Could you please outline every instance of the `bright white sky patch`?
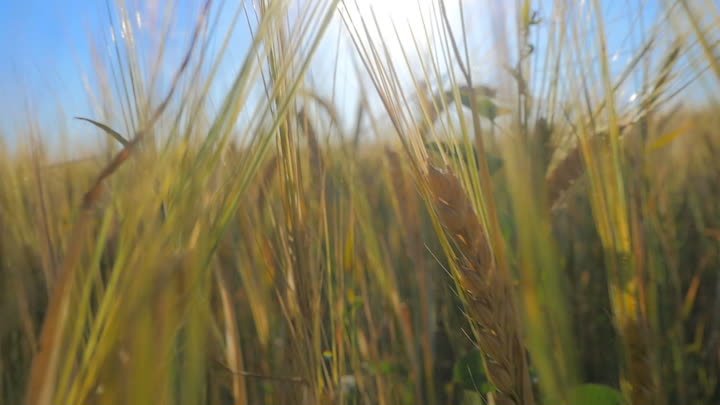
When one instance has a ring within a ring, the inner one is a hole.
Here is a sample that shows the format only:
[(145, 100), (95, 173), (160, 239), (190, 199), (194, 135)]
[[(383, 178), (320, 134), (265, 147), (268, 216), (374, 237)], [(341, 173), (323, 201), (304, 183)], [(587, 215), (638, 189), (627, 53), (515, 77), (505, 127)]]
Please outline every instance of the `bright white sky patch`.
[[(347, 0), (340, 6), (338, 18), (335, 22), (339, 26), (330, 30), (331, 34), (324, 40), (313, 76), (313, 85), (318, 87), (321, 92), (329, 96), (334, 92), (335, 102), (351, 123), (358, 103), (361, 89), (365, 89), (365, 94), (375, 115), (383, 116), (383, 107), (355, 47), (354, 40), (368, 59), (373, 59), (372, 47), (380, 54), (381, 64), (385, 66), (391, 66), (406, 94), (414, 93), (412, 77), (418, 78), (422, 76), (421, 59), (427, 56), (432, 46), (428, 37), (436, 41), (439, 37), (437, 1), (433, 0)], [(448, 15), (451, 20), (459, 20), (459, 10), (456, 2), (450, 1), (448, 5)], [(336, 77), (336, 82), (331, 84), (330, 77)]]
[[(379, 33), (387, 40), (396, 36), (394, 31), (393, 24), (397, 29), (400, 40), (407, 45), (412, 44), (412, 29), (416, 30), (416, 37), (420, 37), (423, 45), (425, 45), (425, 38), (422, 34), (423, 20), (428, 21), (432, 5), (429, 1), (407, 0), (366, 0), (355, 2), (349, 1), (347, 7), (349, 13), (354, 20), (361, 19), (369, 23), (377, 20), (380, 29)], [(381, 39), (376, 37), (374, 40)]]
[(430, 32), (434, 3), (426, 0), (359, 0), (357, 1), (347, 1), (342, 10), (348, 21), (361, 31), (354, 37), (366, 46), (373, 44), (378, 47), (382, 44), (393, 59), (397, 59), (397, 65), (403, 65), (404, 54), (410, 59), (426, 51), (428, 46), (426, 31)]

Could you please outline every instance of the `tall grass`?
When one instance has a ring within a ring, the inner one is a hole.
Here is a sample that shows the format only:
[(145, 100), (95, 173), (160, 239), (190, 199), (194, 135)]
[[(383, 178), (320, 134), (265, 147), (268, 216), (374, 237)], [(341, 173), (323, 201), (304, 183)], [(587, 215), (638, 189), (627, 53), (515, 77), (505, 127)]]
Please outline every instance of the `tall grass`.
[[(318, 404), (585, 404), (703, 404), (717, 402), (720, 340), (718, 177), (717, 105), (711, 100), (693, 107), (677, 107), (685, 89), (701, 76), (716, 84), (716, 6), (699, 2), (627, 3), (632, 15), (653, 6), (659, 11), (649, 27), (628, 17), (628, 35), (640, 43), (617, 73), (609, 44), (616, 34), (602, 2), (489, 2), (476, 8), (463, 2), (420, 2), (425, 9), (408, 39), (399, 24), (389, 27), (352, 0), (227, 2), (204, 1), (198, 11), (178, 62), (168, 74), (163, 67), (172, 53), (168, 40), (176, 5), (168, 7), (156, 50), (134, 35), (130, 9), (122, 2), (107, 8), (112, 27), (124, 30), (112, 43), (110, 62), (97, 61), (99, 117), (76, 117), (105, 142), (91, 158), (66, 157), (53, 162), (46, 140), (66, 134), (39, 133), (31, 116), (28, 141), (13, 151), (0, 147), (0, 258), (0, 397), (3, 403)], [(331, 95), (313, 84), (313, 66), (349, 64), (326, 49), (333, 28), (348, 40), (359, 71), (332, 79), (365, 81), (357, 105), (348, 107), (333, 83)], [(493, 44), (490, 56), (476, 54), (472, 24), (487, 17)], [(231, 58), (233, 37), (248, 29), (247, 51), (240, 60)], [(640, 84), (633, 103), (625, 103), (622, 91), (632, 79)], [(496, 66), (498, 82), (488, 82), (476, 66)], [(228, 65), (234, 76), (224, 86)]]

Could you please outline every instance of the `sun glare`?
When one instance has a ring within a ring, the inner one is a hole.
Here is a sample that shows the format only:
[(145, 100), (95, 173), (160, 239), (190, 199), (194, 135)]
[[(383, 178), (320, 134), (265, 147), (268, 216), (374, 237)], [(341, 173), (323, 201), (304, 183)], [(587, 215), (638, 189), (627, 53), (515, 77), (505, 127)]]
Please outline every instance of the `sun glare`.
[(374, 41), (382, 40), (392, 51), (398, 51), (403, 47), (407, 52), (414, 53), (413, 48), (417, 45), (421, 52), (427, 45), (427, 40), (424, 31), (430, 23), (433, 5), (429, 2), (421, 0), (360, 0), (347, 3), (348, 16), (361, 26), (361, 21), (366, 23)]

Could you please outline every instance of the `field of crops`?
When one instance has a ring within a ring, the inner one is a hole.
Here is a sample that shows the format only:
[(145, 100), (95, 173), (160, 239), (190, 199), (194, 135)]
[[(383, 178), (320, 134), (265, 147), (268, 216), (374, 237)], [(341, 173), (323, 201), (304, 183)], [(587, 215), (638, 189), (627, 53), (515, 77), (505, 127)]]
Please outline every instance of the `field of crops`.
[[(482, 1), (402, 1), (405, 7), (422, 9), (407, 35), (399, 18), (395, 30), (373, 13), (359, 10), (376, 0), (206, 1), (197, 6), (172, 64), (167, 36), (142, 44), (131, 1), (108, 4), (114, 35), (108, 57), (96, 60), (95, 116), (76, 116), (72, 105), (62, 106), (66, 119), (91, 130), (98, 146), (70, 140), (64, 122), (45, 133), (35, 123), (45, 118), (28, 113), (27, 125), (0, 135), (0, 371), (0, 404), (146, 404), (551, 405), (695, 405), (720, 403), (720, 110), (717, 97), (720, 81), (720, 9), (715, 1), (627, 0), (621, 33), (605, 11), (614, 2), (555, 0)], [(232, 32), (248, 30), (244, 51), (233, 52)], [(613, 42), (635, 43), (618, 65)], [(486, 39), (472, 25), (495, 21)], [(492, 65), (497, 73), (491, 82), (476, 67)], [(476, 44), (491, 44), (491, 54), (478, 52)], [(632, 19), (652, 8), (654, 18)], [(352, 83), (354, 99), (343, 92)]]

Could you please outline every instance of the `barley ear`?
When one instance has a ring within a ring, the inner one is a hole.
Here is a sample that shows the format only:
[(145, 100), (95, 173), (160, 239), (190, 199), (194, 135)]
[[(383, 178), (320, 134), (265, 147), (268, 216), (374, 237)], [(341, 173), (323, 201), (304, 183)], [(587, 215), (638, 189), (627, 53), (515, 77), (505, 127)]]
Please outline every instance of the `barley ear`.
[(441, 171), (429, 164), (427, 178), (429, 187), (433, 197), (433, 203), (440, 222), (456, 247), (457, 253), (454, 258), (460, 271), (458, 282), (467, 297), (469, 315), (478, 332), (476, 337), (478, 345), (482, 351), (488, 378), (497, 390), (494, 394), (496, 404), (526, 405), (534, 403), (525, 352), (518, 328), (517, 314), (514, 308), (511, 284), (507, 276), (496, 268), (495, 261), (483, 227), (458, 179), (451, 173)]

